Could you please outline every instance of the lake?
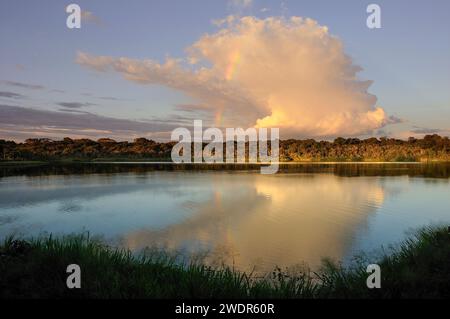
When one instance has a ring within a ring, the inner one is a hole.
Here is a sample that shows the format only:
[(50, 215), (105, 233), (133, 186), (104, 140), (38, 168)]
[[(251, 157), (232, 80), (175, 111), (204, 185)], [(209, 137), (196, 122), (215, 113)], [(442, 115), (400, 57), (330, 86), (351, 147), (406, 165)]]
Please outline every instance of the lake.
[(441, 223), (450, 225), (450, 164), (309, 164), (287, 165), (276, 175), (261, 175), (258, 170), (235, 169), (215, 170), (142, 163), (138, 164), (102, 164), (46, 165), (35, 167), (4, 167), (0, 169), (0, 238), (14, 234), (28, 237), (51, 233), (57, 235), (88, 231), (93, 236), (100, 236), (111, 244), (137, 251), (145, 247), (161, 247), (179, 252), (187, 257), (206, 254), (205, 261), (214, 265), (228, 264), (242, 270), (271, 271), (276, 265), (282, 268), (295, 266), (305, 262), (313, 268), (317, 267), (324, 256), (346, 262), (360, 252), (371, 252), (401, 241), (413, 229), (423, 226)]

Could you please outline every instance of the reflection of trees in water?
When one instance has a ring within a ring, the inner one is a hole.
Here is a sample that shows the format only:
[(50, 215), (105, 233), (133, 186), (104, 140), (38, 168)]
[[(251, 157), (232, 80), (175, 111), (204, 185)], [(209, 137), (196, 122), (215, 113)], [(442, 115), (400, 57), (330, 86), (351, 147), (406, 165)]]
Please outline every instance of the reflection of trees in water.
[[(132, 173), (141, 174), (154, 171), (184, 171), (245, 170), (259, 170), (260, 166), (256, 164), (189, 164), (155, 163), (74, 163), (70, 164), (49, 164), (22, 166), (18, 165), (0, 166), (0, 177), (23, 175), (28, 176), (86, 174), (101, 174)], [(438, 178), (450, 178), (450, 163), (344, 163), (325, 164), (323, 163), (300, 163), (280, 164), (280, 172), (287, 173), (329, 173), (341, 176), (403, 176), (401, 175)]]
[(127, 173), (122, 175), (114, 175), (88, 174), (80, 178), (73, 175), (62, 176), (52, 175), (40, 175), (31, 179), (21, 179), (21, 177), (11, 177), (10, 182), (0, 189), (0, 208), (7, 208), (20, 207), (25, 205), (29, 206), (56, 201), (62, 204), (58, 210), (61, 212), (77, 212), (82, 210), (82, 206), (88, 201), (93, 200), (97, 200), (103, 197), (125, 194), (145, 190), (152, 192), (160, 192), (172, 194), (175, 196), (179, 195), (180, 190), (173, 187), (170, 182), (162, 183), (145, 176), (130, 174)]
[(148, 246), (160, 245), (170, 249), (185, 249), (189, 254), (204, 250), (210, 251), (205, 261), (214, 265), (225, 264), (247, 270), (255, 266), (257, 271), (270, 271), (276, 265), (283, 267), (297, 264), (305, 261), (316, 267), (324, 256), (341, 260), (352, 244), (355, 232), (365, 228), (368, 216), (383, 203), (385, 194), (377, 179), (354, 179), (324, 175), (317, 175), (299, 178), (294, 175), (284, 175), (267, 177), (256, 175), (239, 176), (239, 182), (232, 183), (232, 176), (223, 176), (222, 184), (234, 186), (216, 190), (215, 195), (205, 201), (196, 204), (188, 203), (193, 215), (182, 222), (159, 230), (145, 229), (127, 234), (123, 239), (123, 244), (135, 250)]

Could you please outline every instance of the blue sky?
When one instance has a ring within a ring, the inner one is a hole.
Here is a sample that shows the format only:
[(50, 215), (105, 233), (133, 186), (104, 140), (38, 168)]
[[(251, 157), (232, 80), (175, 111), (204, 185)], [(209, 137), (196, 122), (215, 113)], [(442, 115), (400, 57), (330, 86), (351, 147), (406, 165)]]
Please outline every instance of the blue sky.
[[(450, 42), (448, 36), (450, 29), (450, 1), (359, 1), (298, 1), (208, 1), (204, 0), (182, 1), (103, 1), (99, 0), (75, 1), (83, 11), (90, 11), (96, 18), (92, 21), (82, 21), (82, 29), (71, 30), (66, 27), (66, 7), (71, 1), (33, 1), (17, 0), (0, 2), (0, 106), (4, 121), (0, 123), (0, 137), (19, 140), (32, 133), (57, 137), (65, 132), (60, 130), (54, 135), (50, 134), (46, 123), (39, 124), (30, 120), (23, 123), (17, 117), (10, 126), (10, 117), (22, 114), (26, 117), (30, 108), (51, 116), (56, 112), (75, 116), (79, 114), (86, 118), (92, 113), (103, 121), (102, 132), (90, 133), (93, 137), (108, 135), (107, 118), (120, 119), (150, 123), (170, 123), (173, 117), (181, 114), (175, 106), (197, 102), (184, 91), (159, 83), (144, 85), (126, 80), (116, 72), (98, 72), (76, 63), (77, 52), (86, 52), (94, 56), (125, 57), (139, 61), (149, 59), (163, 63), (167, 57), (178, 58), (186, 57), (186, 49), (206, 34), (214, 34), (219, 28), (211, 22), (230, 16), (253, 16), (257, 18), (299, 16), (316, 20), (320, 25), (328, 27), (329, 33), (343, 42), (344, 50), (363, 71), (358, 74), (361, 79), (374, 81), (368, 91), (378, 98), (377, 104), (389, 115), (403, 121), (381, 126), (371, 133), (401, 137), (428, 132), (438, 132), (448, 136), (450, 112)], [(379, 4), (382, 10), (382, 28), (374, 30), (366, 28), (366, 7), (371, 2)], [(119, 134), (113, 126), (111, 135), (121, 138), (129, 138), (121, 125)], [(84, 135), (78, 131), (72, 133), (73, 125), (68, 127), (67, 134)], [(13, 107), (21, 107), (21, 113), (14, 113)], [(156, 130), (161, 134), (168, 126)], [(310, 137), (300, 133), (296, 137)]]

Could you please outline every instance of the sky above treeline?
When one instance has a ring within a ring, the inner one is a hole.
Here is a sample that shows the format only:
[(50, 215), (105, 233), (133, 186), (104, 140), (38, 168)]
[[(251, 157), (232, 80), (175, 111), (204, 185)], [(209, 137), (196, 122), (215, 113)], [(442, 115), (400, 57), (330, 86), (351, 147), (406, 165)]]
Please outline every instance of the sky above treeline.
[[(207, 0), (129, 1), (83, 0), (71, 1), (49, 0), (38, 1), (6, 0), (0, 2), (0, 138), (19, 141), (29, 138), (44, 137), (58, 139), (65, 137), (98, 139), (105, 136), (123, 141), (141, 137), (167, 141), (175, 127), (192, 127), (194, 119), (202, 119), (205, 127), (278, 127), (282, 138), (332, 139), (338, 136), (363, 138), (371, 136), (404, 138), (432, 134), (450, 135), (450, 42), (448, 36), (450, 29), (450, 2), (445, 0), (425, 1), (374, 1), (234, 0), (212, 1)], [(81, 28), (68, 29), (66, 6), (75, 2), (81, 9)], [(367, 5), (377, 3), (381, 10), (381, 29), (367, 28)]]

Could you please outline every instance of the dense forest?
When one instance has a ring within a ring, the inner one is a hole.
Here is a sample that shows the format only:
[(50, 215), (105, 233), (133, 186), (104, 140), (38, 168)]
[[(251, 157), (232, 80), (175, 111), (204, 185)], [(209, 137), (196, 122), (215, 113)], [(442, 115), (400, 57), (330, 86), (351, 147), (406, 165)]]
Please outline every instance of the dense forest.
[[(356, 138), (338, 138), (333, 141), (298, 140), (292, 139), (280, 141), (280, 161), (295, 161), (429, 161), (433, 160), (450, 161), (450, 141), (448, 137), (442, 137), (435, 134), (427, 135), (421, 139), (411, 138), (403, 140), (388, 138), (370, 138), (361, 140)], [(64, 138), (63, 140), (54, 141), (49, 139), (28, 139), (22, 143), (11, 141), (0, 140), (0, 161), (29, 161), (34, 160), (47, 161), (70, 160), (150, 160), (169, 161), (171, 157), (171, 151), (175, 142), (160, 143), (140, 137), (131, 142), (124, 141), (119, 142), (106, 138), (97, 140)]]

